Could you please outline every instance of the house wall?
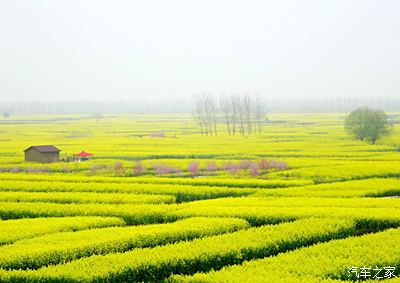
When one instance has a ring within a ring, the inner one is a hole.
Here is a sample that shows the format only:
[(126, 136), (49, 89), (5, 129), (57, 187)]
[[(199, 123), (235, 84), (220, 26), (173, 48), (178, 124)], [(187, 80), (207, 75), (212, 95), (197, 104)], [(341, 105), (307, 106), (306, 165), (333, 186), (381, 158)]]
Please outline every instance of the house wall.
[(25, 153), (25, 161), (28, 162), (38, 162), (45, 163), (58, 162), (59, 160), (59, 154), (58, 152), (50, 153), (42, 153), (33, 148), (28, 150)]
[(34, 149), (30, 149), (26, 151), (25, 152), (25, 161), (28, 162), (41, 162), (41, 153), (38, 151)]
[(42, 153), (42, 162), (49, 163), (54, 162), (58, 162), (59, 160), (59, 154), (58, 152), (56, 153)]

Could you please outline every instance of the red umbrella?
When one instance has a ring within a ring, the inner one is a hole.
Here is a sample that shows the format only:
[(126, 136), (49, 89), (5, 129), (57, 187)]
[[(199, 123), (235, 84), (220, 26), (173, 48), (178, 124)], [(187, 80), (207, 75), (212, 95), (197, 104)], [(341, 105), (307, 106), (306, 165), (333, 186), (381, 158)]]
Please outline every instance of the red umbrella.
[(81, 153), (74, 154), (74, 156), (79, 157), (87, 157), (92, 155), (94, 154), (83, 151), (79, 152)]

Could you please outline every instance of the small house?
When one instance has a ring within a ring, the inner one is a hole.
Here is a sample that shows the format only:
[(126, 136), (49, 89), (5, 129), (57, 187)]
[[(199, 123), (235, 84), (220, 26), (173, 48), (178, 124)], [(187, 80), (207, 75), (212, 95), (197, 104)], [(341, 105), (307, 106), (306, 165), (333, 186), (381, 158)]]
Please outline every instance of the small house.
[(60, 159), (59, 155), (61, 150), (51, 145), (47, 145), (45, 146), (32, 146), (24, 150), (25, 156), (25, 161), (28, 162), (37, 162), (44, 163), (59, 162)]
[(88, 152), (82, 151), (79, 153), (74, 154), (74, 161), (77, 162), (86, 161), (90, 158), (88, 157), (93, 155), (93, 154)]

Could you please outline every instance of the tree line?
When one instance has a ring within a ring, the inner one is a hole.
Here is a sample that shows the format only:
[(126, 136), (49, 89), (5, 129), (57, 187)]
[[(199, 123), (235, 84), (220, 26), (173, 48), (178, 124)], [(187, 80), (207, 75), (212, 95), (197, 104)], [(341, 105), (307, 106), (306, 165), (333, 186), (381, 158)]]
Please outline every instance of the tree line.
[(201, 134), (207, 136), (218, 135), (217, 124), (221, 123), (225, 124), (226, 132), (230, 135), (243, 135), (261, 134), (262, 130), (262, 124), (265, 117), (265, 110), (259, 96), (239, 95), (221, 96), (218, 100), (210, 95), (198, 95), (194, 97), (194, 115), (199, 126)]
[[(98, 113), (107, 114), (137, 114), (146, 113), (150, 114), (171, 113), (180, 113), (184, 114), (194, 112), (195, 106), (190, 95), (183, 97), (167, 99), (155, 98), (148, 99), (142, 98), (134, 98), (123, 101), (80, 101), (37, 101), (33, 100), (17, 101), (12, 101), (0, 100), (0, 114), (6, 112), (13, 116), (24, 115), (22, 116), (57, 114), (94, 114)], [(307, 112), (328, 113), (347, 113), (359, 107), (369, 107), (373, 109), (384, 109), (390, 112), (395, 112), (400, 111), (400, 96), (386, 96), (378, 95), (371, 97), (335, 96), (331, 97), (327, 96), (311, 97), (294, 95), (290, 96), (272, 95), (273, 94), (265, 95), (261, 94), (260, 97), (264, 106), (268, 108), (268, 113), (303, 113)], [(219, 99), (215, 99), (215, 103), (219, 105)]]

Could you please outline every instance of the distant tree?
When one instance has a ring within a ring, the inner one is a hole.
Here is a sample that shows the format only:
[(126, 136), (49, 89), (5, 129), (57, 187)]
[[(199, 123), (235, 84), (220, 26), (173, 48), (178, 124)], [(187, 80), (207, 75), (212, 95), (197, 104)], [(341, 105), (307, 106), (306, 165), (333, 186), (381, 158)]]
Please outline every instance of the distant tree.
[(213, 125), (214, 133), (214, 135), (217, 135), (217, 119), (216, 114), (217, 116), (217, 110), (216, 103), (212, 97), (210, 95), (207, 100), (208, 101), (208, 105), (210, 120), (210, 124)]
[(212, 96), (203, 94), (204, 95), (198, 95), (194, 96), (195, 108), (194, 116), (199, 124), (200, 128), (201, 134), (207, 136), (217, 135), (217, 108), (216, 103)]
[(239, 170), (239, 166), (237, 164), (230, 162), (223, 164), (223, 170), (225, 170), (229, 172), (229, 173), (233, 175), (237, 174), (237, 173)]
[(3, 112), (3, 117), (6, 119), (10, 117), (10, 113), (8, 112)]
[(258, 127), (258, 133), (261, 134), (262, 130), (262, 120), (265, 115), (263, 106), (262, 105), (261, 101), (259, 96), (257, 95), (255, 99), (255, 105), (256, 103), (255, 112), (256, 123)]
[(238, 114), (240, 126), (240, 133), (243, 137), (245, 134), (245, 124), (244, 117), (244, 104), (242, 99), (239, 95), (236, 99), (237, 108), (238, 110)]
[(363, 107), (357, 109), (352, 112), (346, 117), (345, 124), (345, 129), (357, 139), (362, 141), (367, 140), (371, 142), (371, 144), (375, 144), (376, 140), (382, 136), (388, 134), (390, 130), (389, 126), (388, 117), (384, 111), (371, 109), (367, 107)]
[(133, 167), (133, 171), (134, 175), (140, 175), (144, 173), (145, 169), (145, 168), (141, 162), (142, 161), (136, 160)]
[(215, 162), (209, 162), (206, 164), (205, 171), (206, 171), (210, 173), (213, 173), (217, 171), (218, 169), (218, 168)]
[(261, 134), (262, 130), (262, 124), (265, 119), (265, 111), (262, 102), (257, 95), (254, 100), (248, 95), (232, 94), (227, 96), (225, 95), (220, 98), (218, 104), (211, 95), (194, 95), (194, 116), (198, 123), (202, 136), (217, 135), (217, 123), (225, 123), (228, 135), (235, 135), (237, 133), (243, 136), (254, 134)]
[(262, 159), (258, 161), (257, 164), (258, 169), (263, 170), (275, 169), (282, 170), (287, 170), (289, 167), (288, 163), (287, 163), (283, 161), (279, 161)]
[(258, 168), (262, 170), (267, 170), (272, 168), (271, 163), (271, 162), (265, 159), (262, 159), (258, 161)]
[(197, 95), (196, 97), (195, 95), (195, 116), (199, 124), (201, 132), (202, 135), (207, 134), (207, 127), (205, 121), (205, 117), (204, 119), (205, 113), (204, 108), (203, 99), (202, 97)]
[(221, 97), (220, 100), (221, 109), (224, 115), (225, 121), (225, 123), (227, 127), (228, 134), (230, 135), (232, 134), (231, 127), (231, 123), (230, 108), (229, 99), (226, 97)]
[(188, 170), (189, 172), (193, 177), (198, 175), (200, 171), (200, 166), (199, 162), (193, 161), (188, 164)]
[(183, 171), (179, 168), (176, 168), (174, 167), (161, 164), (155, 164), (151, 167), (153, 167), (153, 169), (156, 173), (158, 175), (173, 174), (177, 174), (182, 172)]
[(234, 136), (236, 133), (236, 127), (238, 116), (237, 118), (238, 110), (237, 112), (238, 104), (238, 96), (234, 95), (233, 94), (230, 98), (231, 108), (231, 131)]
[(165, 133), (163, 131), (159, 131), (157, 132), (153, 132), (149, 134), (149, 137), (156, 138), (165, 138)]
[(116, 162), (114, 166), (114, 170), (115, 174), (120, 175), (124, 174), (126, 170), (126, 169), (123, 164), (122, 162)]
[(251, 163), (249, 168), (249, 172), (252, 177), (256, 177), (260, 175), (260, 171), (257, 163)]
[(98, 124), (102, 119), (104, 119), (104, 118), (103, 114), (99, 113), (95, 113), (94, 116), (95, 119)]
[(246, 95), (243, 99), (244, 107), (246, 116), (247, 130), (248, 135), (251, 135), (252, 131), (251, 123), (252, 105), (251, 100), (249, 96), (250, 95)]
[(240, 162), (238, 166), (240, 170), (245, 169), (250, 169), (252, 165), (252, 162), (248, 160), (244, 160), (240, 161)]

